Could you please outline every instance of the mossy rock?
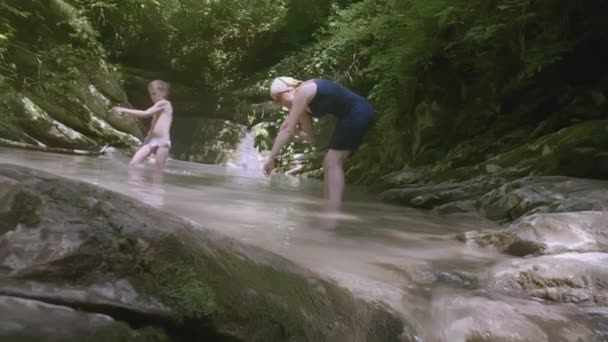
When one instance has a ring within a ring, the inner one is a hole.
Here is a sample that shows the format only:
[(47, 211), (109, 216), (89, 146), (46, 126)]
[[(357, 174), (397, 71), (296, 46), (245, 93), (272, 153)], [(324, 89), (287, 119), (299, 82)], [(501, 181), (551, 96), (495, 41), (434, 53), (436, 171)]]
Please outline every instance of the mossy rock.
[(152, 325), (179, 327), (197, 336), (226, 336), (249, 341), (395, 341), (407, 339), (410, 328), (401, 318), (382, 305), (363, 301), (331, 281), (323, 279), (272, 253), (248, 246), (209, 230), (156, 210), (132, 199), (88, 184), (66, 180), (46, 173), (16, 166), (2, 165), (0, 169), (0, 182), (10, 184), (17, 191), (27, 191), (39, 200), (37, 210), (39, 221), (28, 226), (14, 225), (0, 239), (0, 246), (11, 246), (9, 254), (8, 248), (0, 248), (0, 259), (8, 268), (9, 275), (0, 277), (0, 293), (53, 302), (67, 303), (73, 308), (85, 308), (102, 313), (120, 312), (125, 317)]
[(594, 120), (580, 123), (542, 137), (530, 143), (491, 159), (481, 164), (482, 167), (491, 164), (495, 164), (504, 168), (513, 166), (526, 171), (530, 174), (541, 175), (556, 175), (608, 179), (608, 160), (604, 153), (608, 150), (608, 120)]
[[(100, 145), (109, 144), (116, 147), (126, 147), (138, 145), (140, 141), (136, 136), (120, 131), (98, 116), (84, 103), (74, 94), (69, 90), (62, 91), (61, 88), (52, 88), (43, 93), (34, 92), (29, 95), (37, 105), (51, 116), (52, 118), (94, 140)], [(110, 108), (100, 107), (101, 109), (107, 112)]]
[(98, 146), (96, 142), (85, 135), (67, 126), (51, 117), (51, 116), (27, 97), (18, 95), (13, 99), (11, 108), (14, 110), (18, 119), (19, 127), (28, 135), (40, 142), (51, 147), (59, 147), (72, 149), (80, 149), (87, 150)]

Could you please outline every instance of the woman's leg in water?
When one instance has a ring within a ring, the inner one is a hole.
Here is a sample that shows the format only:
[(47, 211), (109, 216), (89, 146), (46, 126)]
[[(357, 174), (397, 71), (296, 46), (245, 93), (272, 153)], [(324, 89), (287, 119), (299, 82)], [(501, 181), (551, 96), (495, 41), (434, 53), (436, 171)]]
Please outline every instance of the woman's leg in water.
[(343, 163), (349, 155), (359, 147), (364, 137), (371, 126), (373, 119), (373, 109), (369, 103), (365, 102), (361, 102), (353, 105), (349, 114), (339, 119), (334, 130), (324, 162), (324, 168), (325, 176), (324, 180), (325, 186), (327, 192), (326, 197), (329, 201), (330, 206), (334, 209), (339, 209), (342, 201), (345, 183), (343, 168)]
[(345, 182), (343, 168), (343, 161), (350, 155), (351, 151), (341, 150), (334, 150), (330, 149), (326, 155), (324, 161), (324, 189), (326, 189), (326, 198), (328, 199), (330, 207), (335, 210), (339, 209), (342, 199), (344, 190)]

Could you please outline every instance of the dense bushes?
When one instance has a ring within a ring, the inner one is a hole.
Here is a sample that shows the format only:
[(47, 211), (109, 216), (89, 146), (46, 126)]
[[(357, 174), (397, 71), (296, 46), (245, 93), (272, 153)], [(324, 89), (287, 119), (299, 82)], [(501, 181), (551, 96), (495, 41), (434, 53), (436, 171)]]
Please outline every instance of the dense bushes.
[(457, 166), (476, 164), (495, 154), (579, 121), (599, 118), (606, 109), (605, 91), (608, 80), (607, 68), (601, 61), (608, 57), (608, 40), (601, 27), (608, 18), (607, 3), (597, 0), (582, 2), (515, 0), (489, 1), (449, 1), (439, 0), (417, 1), (365, 0), (339, 10), (317, 34), (315, 43), (287, 58), (271, 69), (266, 78), (279, 74), (288, 74), (303, 78), (322, 76), (337, 80), (368, 96), (378, 109), (378, 119), (374, 131), (351, 166), (351, 176), (366, 181), (393, 169), (439, 162)]
[[(267, 84), (276, 75), (290, 75), (300, 78), (325, 77), (342, 83), (371, 99), (377, 110), (377, 121), (365, 144), (349, 165), (351, 180), (366, 182), (394, 169), (439, 163), (444, 167), (459, 167), (471, 165), (577, 122), (601, 118), (606, 109), (608, 39), (603, 30), (608, 16), (607, 2), (600, 0), (590, 0), (585, 2), (534, 0), (366, 0), (356, 1), (238, 0), (216, 1), (180, 0), (60, 0), (23, 2), (9, 0), (1, 3), (0, 28), (0, 87), (9, 83), (16, 87), (47, 86), (49, 79), (59, 83), (82, 72), (81, 64), (104, 64), (107, 59), (114, 63), (167, 73), (179, 82), (208, 89), (223, 94), (238, 90), (237, 100), (250, 104), (267, 100)], [(285, 113), (273, 111), (250, 111), (251, 106), (241, 106), (250, 117), (248, 122), (279, 121)], [(327, 122), (320, 131), (325, 138), (332, 128)], [(260, 146), (270, 144), (261, 128)], [(52, 28), (48, 21), (49, 13), (53, 14)], [(26, 27), (18, 25), (26, 20), (31, 24)], [(292, 143), (289, 155), (297, 152)], [(36, 14), (46, 10), (44, 17)]]

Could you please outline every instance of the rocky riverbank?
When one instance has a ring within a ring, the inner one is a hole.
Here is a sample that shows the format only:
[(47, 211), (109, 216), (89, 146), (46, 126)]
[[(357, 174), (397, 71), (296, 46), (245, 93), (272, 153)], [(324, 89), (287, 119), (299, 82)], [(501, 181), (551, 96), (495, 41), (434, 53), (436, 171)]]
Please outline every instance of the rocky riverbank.
[(500, 222), (504, 228), (500, 230), (471, 231), (455, 237), (464, 243), (493, 249), (514, 257), (495, 265), (487, 271), (476, 275), (472, 281), (482, 287), (507, 293), (558, 303), (574, 303), (604, 306), (608, 304), (608, 267), (608, 213), (608, 181), (581, 177), (606, 176), (606, 160), (608, 121), (597, 121), (579, 124), (538, 139), (532, 143), (491, 158), (484, 162), (470, 167), (452, 167), (448, 164), (423, 171), (411, 169), (389, 175), (377, 187), (387, 189), (381, 193), (384, 201), (433, 211), (440, 215), (479, 215)]

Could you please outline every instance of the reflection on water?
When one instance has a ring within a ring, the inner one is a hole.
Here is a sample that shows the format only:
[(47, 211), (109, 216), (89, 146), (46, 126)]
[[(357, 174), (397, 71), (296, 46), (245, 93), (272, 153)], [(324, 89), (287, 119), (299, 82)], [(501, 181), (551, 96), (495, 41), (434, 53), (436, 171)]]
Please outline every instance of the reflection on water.
[[(228, 168), (169, 160), (165, 172), (155, 172), (152, 164), (146, 163), (135, 169), (127, 169), (128, 158), (118, 153), (97, 158), (48, 154), (0, 148), (0, 163), (13, 163), (40, 169), (59, 175), (88, 182), (138, 199), (154, 207), (186, 218), (245, 242), (273, 251), (326, 276), (331, 277), (360, 296), (382, 301), (401, 312), (420, 329), (424, 340), (459, 341), (458, 334), (442, 339), (434, 329), (457, 332), (478, 324), (471, 302), (496, 306), (496, 310), (518, 310), (521, 305), (514, 301), (504, 305), (505, 299), (483, 298), (463, 290), (461, 286), (433, 285), (437, 274), (458, 272), (476, 274), (504, 257), (492, 252), (461, 244), (454, 237), (455, 233), (466, 230), (496, 227), (493, 223), (474, 217), (460, 216), (442, 217), (415, 210), (382, 204), (353, 186), (346, 189), (344, 212), (336, 218), (337, 224), (333, 230), (323, 226), (324, 219), (321, 182), (274, 174), (270, 179), (265, 178), (256, 159), (249, 159), (246, 164)], [(550, 324), (536, 320), (531, 334), (549, 334)], [(437, 313), (437, 306), (444, 302), (452, 311)], [(527, 324), (514, 322), (507, 326), (531, 329)], [(460, 315), (466, 315), (470, 320), (458, 321)], [(494, 320), (523, 319), (520, 317), (500, 318)]]
[(139, 194), (141, 195), (136, 198), (147, 198), (146, 203), (159, 209), (164, 207), (165, 187), (163, 182), (165, 173), (152, 170), (147, 175), (141, 170), (132, 168), (128, 170), (128, 187)]

